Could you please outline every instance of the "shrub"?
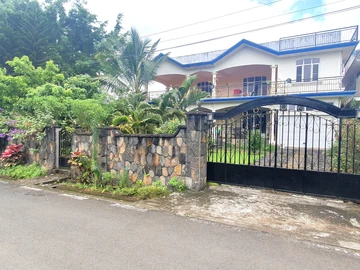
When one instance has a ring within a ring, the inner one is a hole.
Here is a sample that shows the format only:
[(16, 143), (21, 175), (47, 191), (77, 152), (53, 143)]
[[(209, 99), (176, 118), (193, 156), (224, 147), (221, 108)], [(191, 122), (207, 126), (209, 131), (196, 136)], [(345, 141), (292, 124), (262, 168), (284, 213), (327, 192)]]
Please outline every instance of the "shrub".
[(171, 178), (168, 184), (171, 187), (176, 191), (177, 191), (181, 192), (186, 190), (186, 186), (184, 182), (184, 181), (177, 179), (177, 177), (172, 177), (174, 178)]
[(89, 156), (85, 153), (79, 151), (75, 151), (77, 152), (72, 153), (70, 158), (67, 162), (73, 167), (75, 167), (79, 169), (79, 174), (76, 180), (77, 180), (82, 183), (91, 183), (94, 178), (94, 174), (92, 168), (92, 161)]
[(20, 149), (24, 146), (21, 144), (12, 144), (8, 146), (7, 146), (6, 150), (2, 153), (1, 160), (4, 164), (4, 166), (8, 167), (24, 164), (26, 160), (26, 156), (25, 153)]
[(7, 176), (17, 179), (20, 179), (33, 178), (46, 175), (47, 171), (46, 169), (40, 167), (40, 165), (36, 163), (34, 163), (30, 165), (24, 165), (26, 166), (21, 165), (9, 167), (6, 167), (2, 169), (0, 169), (0, 175)]
[(92, 129), (91, 123), (94, 122), (98, 124), (104, 123), (104, 122), (107, 117), (109, 113), (109, 107), (101, 103), (101, 101), (93, 99), (87, 99), (85, 100), (73, 100), (71, 103), (71, 111), (72, 115), (76, 120), (78, 125), (83, 129), (88, 131)]
[(185, 123), (183, 122), (177, 118), (175, 118), (169, 121), (164, 122), (160, 127), (155, 129), (155, 133), (158, 134), (173, 134), (177, 131), (179, 126)]
[[(341, 135), (342, 139), (341, 148), (339, 142), (339, 136), (340, 138), (339, 130), (336, 131), (335, 136), (336, 139), (333, 145), (332, 150), (327, 151), (327, 155), (329, 156), (328, 160), (332, 160), (333, 162), (332, 166), (335, 171), (338, 169), (338, 161), (340, 158), (340, 172), (345, 173), (360, 174), (360, 127), (358, 119), (348, 119), (342, 123), (342, 131)], [(340, 157), (339, 154), (339, 146), (340, 148)]]

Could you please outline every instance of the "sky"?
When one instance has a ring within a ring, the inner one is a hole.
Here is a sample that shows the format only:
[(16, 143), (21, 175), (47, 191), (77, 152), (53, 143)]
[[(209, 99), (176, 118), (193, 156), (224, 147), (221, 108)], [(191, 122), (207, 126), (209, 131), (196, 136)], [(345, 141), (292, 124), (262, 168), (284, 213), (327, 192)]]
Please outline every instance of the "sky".
[[(170, 52), (172, 57), (228, 48), (244, 38), (257, 43), (277, 40), (282, 37), (356, 25), (360, 25), (360, 8), (354, 10), (332, 15), (327, 15), (263, 30), (259, 30), (196, 45), (165, 50), (172, 47), (241, 32), (259, 29), (263, 27), (295, 20), (350, 7), (360, 5), (359, 0), (239, 0), (206, 1), (202, 0), (182, 0), (177, 2), (166, 0), (147, 0), (127, 1), (105, 0), (87, 0), (88, 8), (94, 13), (98, 15), (99, 20), (109, 22), (109, 28), (113, 26), (118, 13), (124, 14), (123, 25), (125, 30), (135, 27), (139, 32), (141, 36), (147, 36), (153, 40), (160, 39), (159, 50), (166, 49), (160, 52)], [(178, 29), (173, 31), (163, 32), (167, 30), (195, 23), (203, 20), (210, 20), (206, 22)], [(211, 20), (210, 19), (225, 15), (230, 13), (234, 14)]]

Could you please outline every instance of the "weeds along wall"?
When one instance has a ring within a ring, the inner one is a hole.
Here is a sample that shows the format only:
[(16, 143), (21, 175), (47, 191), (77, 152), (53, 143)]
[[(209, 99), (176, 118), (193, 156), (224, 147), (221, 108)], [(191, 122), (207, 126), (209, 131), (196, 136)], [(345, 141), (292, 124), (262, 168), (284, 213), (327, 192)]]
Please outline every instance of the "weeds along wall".
[[(187, 126), (180, 126), (175, 134), (171, 135), (132, 135), (122, 134), (118, 128), (103, 128), (98, 131), (98, 155), (97, 160), (103, 171), (118, 173), (126, 171), (133, 182), (137, 180), (143, 180), (147, 185), (159, 180), (166, 186), (171, 178), (175, 176), (184, 181), (189, 189), (196, 190), (202, 189), (206, 183), (206, 178), (207, 132), (208, 128), (207, 121), (207, 114), (197, 113), (192, 114), (188, 114)], [(72, 151), (84, 151), (91, 157), (93, 150), (93, 134), (89, 133), (83, 133), (77, 130), (73, 133), (72, 142)]]

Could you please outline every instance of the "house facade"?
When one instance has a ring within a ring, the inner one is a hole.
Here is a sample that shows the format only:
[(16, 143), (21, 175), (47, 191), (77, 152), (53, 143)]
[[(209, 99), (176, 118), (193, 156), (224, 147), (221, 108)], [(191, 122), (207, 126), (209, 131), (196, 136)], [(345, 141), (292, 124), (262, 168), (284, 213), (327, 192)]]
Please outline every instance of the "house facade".
[[(358, 43), (358, 26), (343, 28), (282, 38), (276, 41), (259, 44), (244, 39), (228, 49), (177, 57), (168, 57), (160, 67), (156, 80), (167, 88), (178, 87), (187, 76), (194, 75), (198, 76), (193, 86), (209, 93), (209, 97), (201, 101), (201, 110), (209, 112), (225, 112), (239, 105), (265, 96), (288, 95), (311, 98), (323, 101), (338, 106), (355, 96), (360, 96), (360, 69), (356, 71), (360, 65), (359, 56), (355, 50)], [(300, 112), (307, 111), (324, 119), (322, 123), (313, 123), (319, 126), (320, 138), (331, 136), (327, 127), (322, 127), (326, 121), (332, 121), (331, 117), (310, 108), (298, 108), (292, 105), (287, 105), (286, 108), (279, 106), (270, 106), (259, 109), (264, 111), (275, 109), (288, 112), (281, 114), (279, 120), (287, 127), (281, 136), (276, 136), (280, 142), (288, 142), (283, 147), (301, 146), (305, 142), (297, 141), (293, 138), (287, 138), (293, 134), (298, 134), (296, 140), (304, 140), (306, 136), (301, 133), (301, 121), (305, 122)], [(261, 130), (273, 143), (274, 133), (274, 119), (268, 118), (261, 121), (271, 124), (266, 125), (268, 130)], [(331, 148), (332, 142), (314, 138), (311, 143), (314, 148)]]
[(274, 95), (298, 95), (323, 100), (340, 107), (340, 100), (345, 97), (352, 97), (356, 92), (355, 76), (348, 76), (344, 82), (345, 73), (349, 68), (348, 63), (358, 43), (358, 26), (343, 28), (282, 38), (277, 41), (259, 44), (243, 39), (229, 49), (171, 58), (170, 56), (160, 67), (156, 81), (163, 84), (168, 88), (179, 86), (186, 77), (192, 75), (197, 75), (197, 79), (194, 85), (209, 93), (209, 98), (204, 99), (201, 107), (211, 111), (227, 110), (244, 102), (265, 96)]

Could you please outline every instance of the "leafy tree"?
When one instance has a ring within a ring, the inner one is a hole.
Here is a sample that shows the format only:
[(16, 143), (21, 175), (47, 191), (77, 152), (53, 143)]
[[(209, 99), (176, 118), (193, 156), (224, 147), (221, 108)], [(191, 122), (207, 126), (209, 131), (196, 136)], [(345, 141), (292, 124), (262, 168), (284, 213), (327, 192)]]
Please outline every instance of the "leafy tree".
[(50, 40), (52, 36), (49, 22), (43, 9), (37, 1), (25, 0), (10, 0), (2, 3), (0, 1), (0, 14), (2, 21), (0, 24), (0, 44), (4, 44), (0, 49), (1, 53), (5, 56), (0, 64), (4, 65), (6, 61), (11, 59), (16, 56), (28, 55), (35, 66), (40, 66), (45, 64), (48, 60), (57, 58), (57, 53), (54, 49), (55, 43), (51, 44)]
[[(84, 109), (83, 114), (87, 114), (87, 117), (93, 117), (94, 113), (87, 111), (91, 104), (94, 106), (95, 114), (103, 115), (98, 108), (100, 106), (104, 107), (107, 115), (112, 112), (111, 107), (99, 90), (99, 81), (93, 79), (89, 76), (82, 75), (71, 77), (67, 79), (60, 71), (53, 61), (47, 61), (45, 68), (39, 67), (35, 68), (28, 57), (24, 56), (7, 62), (14, 72), (12, 75), (7, 74), (5, 69), (0, 69), (0, 90), (2, 94), (0, 97), (0, 107), (9, 112), (13, 111), (28, 119), (36, 119), (36, 115), (42, 115), (44, 119), (48, 119), (47, 115), (60, 124), (69, 125), (73, 124), (74, 119), (81, 119), (86, 116), (81, 116), (78, 109), (82, 102), (78, 105), (72, 101), (79, 101), (88, 100), (82, 108)], [(88, 126), (84, 124), (85, 129)], [(81, 123), (85, 122), (80, 120)]]
[(95, 76), (99, 70), (99, 63), (93, 58), (97, 52), (96, 49), (96, 44), (102, 40), (106, 35), (105, 29), (106, 23), (102, 23), (97, 20), (97, 16), (91, 13), (80, 1), (76, 1), (66, 17), (65, 15), (60, 21), (60, 26), (63, 32), (61, 53), (63, 69), (68, 75), (83, 74), (87, 74), (91, 76)]
[[(45, 3), (40, 4), (38, 0), (9, 0), (0, 2), (0, 66), (5, 66), (5, 63), (15, 57), (20, 57), (27, 55), (35, 67), (44, 66), (48, 60), (54, 60), (66, 76), (73, 76), (79, 74), (87, 74), (93, 77), (97, 75), (100, 70), (100, 65), (94, 58), (98, 51), (96, 45), (108, 36), (105, 30), (106, 22), (103, 23), (98, 20), (96, 15), (92, 14), (86, 7), (86, 2), (79, 0), (45, 0)], [(120, 13), (116, 26), (112, 32), (117, 34), (121, 29), (121, 15)], [(65, 8), (65, 4), (72, 4), (71, 9), (67, 12)], [(7, 71), (12, 74), (12, 69)]]

